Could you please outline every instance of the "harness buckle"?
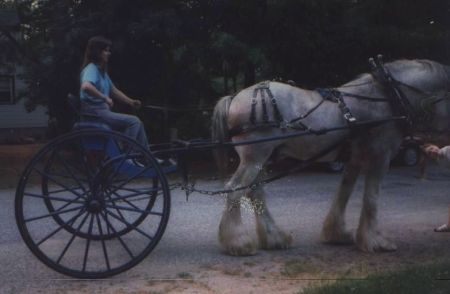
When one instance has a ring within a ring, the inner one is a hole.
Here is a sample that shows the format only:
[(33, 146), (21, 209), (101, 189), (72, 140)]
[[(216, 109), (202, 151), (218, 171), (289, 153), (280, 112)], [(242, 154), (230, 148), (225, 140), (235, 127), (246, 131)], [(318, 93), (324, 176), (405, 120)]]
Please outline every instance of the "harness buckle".
[(350, 123), (356, 122), (356, 118), (349, 112), (348, 112), (344, 114), (344, 118)]

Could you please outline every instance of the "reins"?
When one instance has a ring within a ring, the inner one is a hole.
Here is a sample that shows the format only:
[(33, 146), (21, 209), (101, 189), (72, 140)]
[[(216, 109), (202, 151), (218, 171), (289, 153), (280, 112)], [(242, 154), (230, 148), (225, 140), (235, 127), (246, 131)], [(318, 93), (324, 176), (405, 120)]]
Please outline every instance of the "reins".
[(299, 171), (310, 165), (314, 162), (326, 155), (341, 145), (355, 135), (358, 130), (375, 127), (386, 123), (400, 121), (406, 119), (403, 117), (393, 117), (389, 118), (360, 122), (356, 122), (351, 125), (346, 125), (332, 128), (316, 129), (309, 129), (301, 131), (291, 132), (291, 133), (257, 139), (248, 140), (244, 140), (236, 142), (229, 141), (225, 142), (219, 142), (201, 141), (197, 140), (193, 141), (186, 141), (178, 140), (175, 142), (179, 146), (168, 150), (154, 151), (155, 156), (173, 153), (182, 154), (189, 151), (197, 151), (231, 147), (256, 144), (272, 141), (281, 140), (310, 135), (323, 135), (332, 132), (350, 130), (351, 134), (322, 150), (310, 158), (304, 161), (299, 165), (287, 171), (279, 173), (269, 178), (259, 181), (251, 183), (251, 184), (233, 189), (215, 190), (216, 191), (204, 190), (195, 188), (195, 182), (189, 183), (187, 163), (183, 162), (182, 174), (183, 182), (172, 187), (175, 188), (180, 188), (185, 191), (187, 200), (192, 192), (213, 196), (214, 195), (221, 195), (247, 189), (253, 189)]

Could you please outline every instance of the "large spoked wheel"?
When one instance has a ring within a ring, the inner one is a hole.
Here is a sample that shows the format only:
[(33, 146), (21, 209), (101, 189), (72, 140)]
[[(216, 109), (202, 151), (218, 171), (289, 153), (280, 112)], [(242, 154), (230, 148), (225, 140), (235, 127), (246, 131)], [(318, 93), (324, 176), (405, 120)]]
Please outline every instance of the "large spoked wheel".
[(16, 221), (20, 232), (25, 242), (32, 252), (44, 263), (58, 272), (78, 278), (104, 278), (127, 270), (136, 265), (152, 251), (162, 237), (168, 221), (170, 210), (170, 193), (165, 176), (152, 154), (135, 141), (119, 133), (109, 131), (81, 130), (58, 138), (47, 145), (34, 157), (22, 174), (16, 193), (15, 205)]

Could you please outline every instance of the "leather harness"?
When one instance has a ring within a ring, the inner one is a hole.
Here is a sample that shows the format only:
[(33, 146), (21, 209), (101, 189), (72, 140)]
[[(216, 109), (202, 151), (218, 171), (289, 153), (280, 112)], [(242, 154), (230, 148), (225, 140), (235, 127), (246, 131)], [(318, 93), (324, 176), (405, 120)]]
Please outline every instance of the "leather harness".
[[(404, 86), (414, 91), (422, 94), (426, 94), (421, 90), (409, 85), (403, 83), (394, 79), (382, 61), (382, 56), (378, 55), (376, 59), (370, 57), (369, 62), (372, 68), (371, 74), (380, 85), (388, 98), (378, 98), (368, 97), (341, 91), (334, 88), (320, 88), (315, 90), (324, 98), (319, 103), (302, 115), (289, 121), (285, 120), (277, 105), (277, 101), (270, 89), (270, 81), (265, 81), (258, 84), (254, 89), (251, 104), (251, 110), (248, 124), (234, 127), (229, 131), (230, 136), (235, 136), (244, 133), (267, 128), (279, 128), (283, 130), (288, 128), (298, 130), (309, 130), (315, 132), (311, 128), (300, 122), (320, 106), (325, 101), (330, 101), (337, 104), (343, 115), (343, 116), (349, 127), (357, 121), (346, 104), (343, 98), (346, 96), (373, 102), (390, 102), (395, 116), (405, 118), (403, 121), (399, 122), (400, 126), (409, 131), (417, 120), (414, 109), (399, 86)], [(266, 102), (266, 96), (268, 97), (273, 108), (274, 120), (269, 120)], [(256, 121), (256, 108), (260, 100), (262, 113), (262, 121)]]

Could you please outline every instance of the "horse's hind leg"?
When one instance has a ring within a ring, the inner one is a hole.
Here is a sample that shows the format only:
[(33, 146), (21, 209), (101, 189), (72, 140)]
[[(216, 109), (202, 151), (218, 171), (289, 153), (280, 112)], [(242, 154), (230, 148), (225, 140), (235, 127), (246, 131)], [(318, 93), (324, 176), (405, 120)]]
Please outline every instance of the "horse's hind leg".
[(263, 187), (258, 187), (253, 191), (251, 191), (248, 195), (251, 199), (255, 215), (258, 236), (261, 248), (264, 249), (285, 249), (289, 248), (292, 242), (292, 236), (286, 233), (280, 229), (273, 219), (269, 211), (266, 206), (265, 195)]
[(379, 192), (380, 181), (386, 172), (389, 165), (389, 158), (384, 157), (380, 160), (373, 160), (366, 176), (363, 204), (359, 225), (356, 236), (356, 244), (359, 249), (366, 252), (383, 251), (392, 251), (396, 250), (396, 245), (384, 237), (378, 229), (377, 224), (377, 200)]
[(344, 171), (340, 186), (330, 209), (325, 219), (322, 230), (322, 235), (321, 237), (323, 242), (334, 244), (353, 244), (354, 241), (351, 232), (347, 231), (345, 225), (345, 211), (348, 201), (348, 200), (352, 193), (357, 179), (361, 169), (360, 165), (353, 160), (348, 163)]
[[(219, 240), (223, 249), (229, 254), (242, 256), (255, 254), (257, 249), (257, 242), (253, 235), (251, 235), (242, 222), (241, 211), (241, 198), (245, 193), (242, 191), (237, 191), (227, 194), (226, 207), (223, 213), (219, 228)], [(258, 176), (262, 169), (262, 167), (269, 156), (272, 150), (261, 148), (256, 151), (249, 146), (237, 148), (241, 161), (238, 168), (225, 188), (231, 190), (250, 185)], [(253, 157), (249, 158), (251, 153)]]

